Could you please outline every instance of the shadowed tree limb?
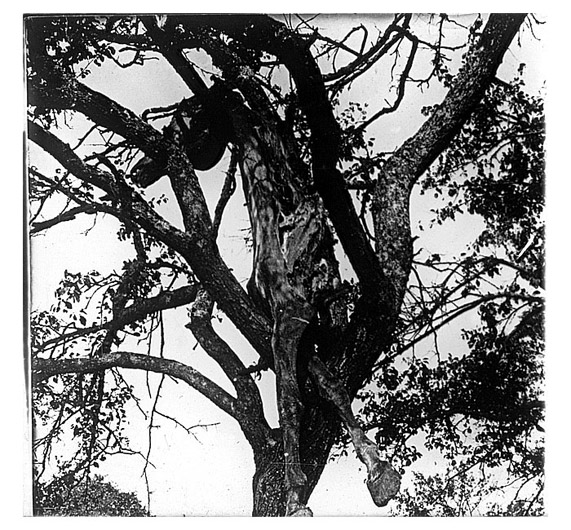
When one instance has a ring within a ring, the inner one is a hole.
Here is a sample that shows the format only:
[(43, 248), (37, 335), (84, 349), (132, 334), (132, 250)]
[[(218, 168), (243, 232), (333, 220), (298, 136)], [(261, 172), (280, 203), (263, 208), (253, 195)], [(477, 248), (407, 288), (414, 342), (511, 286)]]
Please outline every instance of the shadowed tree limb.
[(421, 128), (392, 155), (383, 166), (374, 193), (372, 209), (375, 232), (377, 255), (384, 273), (389, 279), (394, 290), (395, 307), (400, 306), (408, 280), (412, 263), (412, 243), (410, 229), (409, 199), (412, 188), (421, 175), (447, 146), (452, 138), (464, 124), (494, 78), (504, 55), (525, 18), (522, 14), (498, 15), (492, 13), (480, 37), (469, 52), (464, 65), (458, 74), (445, 98)]
[(80, 329), (49, 340), (39, 346), (39, 350), (44, 350), (51, 345), (103, 330), (118, 329), (143, 319), (151, 314), (168, 309), (179, 307), (189, 304), (195, 299), (198, 289), (197, 285), (192, 285), (169, 291), (163, 292), (155, 296), (140, 300), (122, 310), (119, 316), (101, 324), (87, 328)]
[(494, 80), (505, 53), (510, 45), (527, 15), (514, 13), (516, 14), (491, 14), (481, 35), (466, 57), (464, 65), (454, 80), (451, 88), (442, 102), (416, 133), (403, 144), (386, 162), (385, 171), (390, 171), (395, 167), (401, 167), (401, 178), (405, 178), (410, 188), (416, 181), (448, 145), (450, 140), (466, 122), (475, 106), (481, 101), (485, 91)]
[(33, 224), (30, 230), (30, 234), (33, 235), (64, 222), (75, 220), (78, 215), (83, 214), (94, 214), (99, 211), (96, 205), (80, 205), (82, 206), (75, 207), (61, 213), (55, 217), (44, 221), (38, 221)]
[(142, 16), (140, 18), (153, 42), (157, 44), (159, 52), (163, 55), (194, 94), (203, 95), (209, 90), (206, 84), (186, 58), (182, 52), (182, 48), (174, 44), (169, 37), (157, 24), (155, 16)]

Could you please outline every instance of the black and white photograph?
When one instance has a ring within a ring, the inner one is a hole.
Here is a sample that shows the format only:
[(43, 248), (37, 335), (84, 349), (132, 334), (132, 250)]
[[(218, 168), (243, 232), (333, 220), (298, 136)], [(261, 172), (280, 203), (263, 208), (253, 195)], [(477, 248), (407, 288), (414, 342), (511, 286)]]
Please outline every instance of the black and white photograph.
[(426, 13), (24, 13), (24, 224), (26, 253), (25, 356), (28, 431), (24, 472), (29, 486), (22, 511), (29, 517), (392, 517), (399, 518), (544, 517), (546, 511), (545, 258), (546, 188), (545, 49), (550, 17), (531, 13)]

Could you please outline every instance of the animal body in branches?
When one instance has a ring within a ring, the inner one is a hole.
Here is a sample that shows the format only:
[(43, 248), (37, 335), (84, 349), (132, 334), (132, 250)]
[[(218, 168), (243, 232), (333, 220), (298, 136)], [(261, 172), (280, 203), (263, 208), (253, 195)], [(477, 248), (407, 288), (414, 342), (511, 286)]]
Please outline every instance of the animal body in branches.
[[(178, 106), (171, 121), (163, 130), (163, 134), (169, 139), (174, 140), (183, 145), (189, 160), (195, 170), (206, 171), (217, 165), (220, 161), (233, 135), (232, 123), (228, 108), (231, 99), (240, 97), (227, 90), (222, 94), (220, 86), (215, 85), (203, 95), (184, 99)], [(131, 177), (136, 184), (142, 187), (147, 187), (153, 184), (168, 172), (165, 164), (145, 155), (131, 170)]]

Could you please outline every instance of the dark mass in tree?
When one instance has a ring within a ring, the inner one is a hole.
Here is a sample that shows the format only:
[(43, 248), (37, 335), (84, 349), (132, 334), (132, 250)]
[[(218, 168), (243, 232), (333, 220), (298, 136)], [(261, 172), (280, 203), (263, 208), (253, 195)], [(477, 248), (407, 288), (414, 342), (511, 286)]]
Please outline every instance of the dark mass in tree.
[[(183, 419), (197, 392), (236, 423), (252, 454), (251, 514), (258, 516), (311, 516), (311, 497), (325, 469), (346, 453), (354, 454), (365, 467), (354, 471), (366, 484), (371, 504), (402, 515), (539, 514), (542, 510), (543, 470), (543, 251), (544, 119), (541, 93), (527, 86), (525, 69), (507, 56), (535, 45), (542, 22), (532, 15), (394, 15), (351, 17), (168, 14), (164, 15), (25, 16), (31, 249), (41, 249), (41, 237), (89, 220), (107, 229), (92, 251), (101, 258), (108, 242), (122, 247), (121, 266), (112, 270), (74, 269), (74, 238), (69, 236), (69, 261), (50, 308), (32, 305), (30, 328), (34, 423), (34, 480), (38, 491), (64, 483), (66, 495), (85, 484), (101, 464), (126, 453), (141, 458), (150, 502), (153, 435), (159, 422), (192, 433), (202, 425), (186, 426)], [(187, 384), (194, 392), (177, 414), (159, 412), (173, 382)], [(129, 419), (141, 411), (148, 426), (141, 449), (126, 431)], [(460, 244), (442, 240), (445, 228), (476, 225)], [(510, 499), (506, 505), (482, 500), (477, 491), (504, 492)], [(467, 509), (448, 487), (460, 479), (473, 508)], [(443, 462), (435, 477), (418, 471), (424, 457)], [(114, 75), (140, 89), (122, 90)], [(33, 289), (42, 273), (32, 266)], [(443, 498), (450, 509), (438, 511)]]

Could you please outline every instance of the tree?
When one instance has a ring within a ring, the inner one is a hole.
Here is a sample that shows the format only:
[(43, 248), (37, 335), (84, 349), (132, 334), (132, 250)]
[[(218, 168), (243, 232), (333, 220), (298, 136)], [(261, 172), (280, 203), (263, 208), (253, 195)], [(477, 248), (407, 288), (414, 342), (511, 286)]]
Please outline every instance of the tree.
[(62, 481), (57, 481), (46, 486), (40, 483), (37, 484), (35, 504), (36, 510), (36, 515), (51, 516), (122, 516), (137, 517), (146, 516), (147, 512), (133, 493), (119, 491), (113, 484), (107, 482), (100, 476), (95, 476), (93, 479), (74, 488)]
[[(498, 75), (508, 49), (522, 39), (534, 40), (535, 17), (518, 14), (463, 17), (397, 15), (369, 27), (356, 24), (343, 35), (327, 35), (316, 19), (256, 15), (76, 16), (26, 18), (30, 216), (32, 237), (90, 215), (97, 224), (111, 217), (119, 221), (118, 239), (131, 249), (120, 272), (65, 272), (51, 310), (37, 308), (30, 316), (36, 437), (36, 462), (41, 474), (87, 476), (101, 458), (129, 450), (123, 428), (128, 404), (138, 395), (122, 374), (126, 368), (162, 375), (150, 416), (150, 430), (165, 377), (186, 383), (237, 422), (254, 455), (253, 515), (312, 515), (307, 503), (331, 454), (351, 446), (367, 469), (367, 486), (374, 502), (383, 507), (399, 493), (402, 472), (427, 452), (436, 453), (461, 476), (471, 469), (492, 470), (536, 487), (529, 502), (534, 505), (542, 489), (543, 191), (543, 112), (541, 96), (526, 91), (523, 64), (512, 80)], [(185, 97), (136, 111), (91, 85), (94, 71), (113, 67), (152, 85), (141, 73), (154, 59), (169, 66), (183, 83)], [(229, 266), (219, 234), (225, 212), (240, 177), (249, 224), (243, 241), (253, 258), (246, 289)], [(391, 144), (383, 121), (406, 112), (404, 103), (421, 88), (438, 91), (440, 102), (422, 108), (423, 122), (404, 142), (383, 152), (378, 135)], [(228, 379), (219, 383), (165, 345), (168, 317), (181, 324), (181, 307), (188, 312), (182, 323)], [(467, 218), (480, 224), (480, 233), (457, 254), (431, 253), (422, 233)], [(272, 428), (266, 417), (259, 376), (275, 373), (279, 428)], [(215, 320), (232, 323), (258, 358), (250, 366), (242, 350), (224, 338)], [(465, 339), (460, 352), (440, 351), (436, 338), (454, 321)], [(210, 208), (206, 196), (210, 169), (229, 163), (216, 206)], [(411, 226), (411, 197), (420, 192), (433, 207), (420, 226)], [(353, 92), (363, 98), (362, 84), (368, 82), (370, 102), (352, 100)], [(54, 459), (53, 448), (70, 447), (71, 438), (76, 449)], [(462, 330), (464, 316), (480, 321)]]

